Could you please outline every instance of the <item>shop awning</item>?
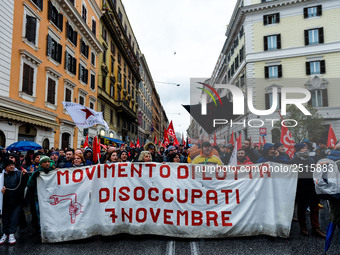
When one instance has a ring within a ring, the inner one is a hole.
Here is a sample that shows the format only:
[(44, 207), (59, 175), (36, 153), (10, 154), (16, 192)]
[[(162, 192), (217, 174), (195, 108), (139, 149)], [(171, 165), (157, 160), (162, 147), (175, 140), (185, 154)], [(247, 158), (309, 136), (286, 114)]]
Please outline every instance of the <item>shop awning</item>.
[(111, 138), (105, 136), (101, 136), (104, 138), (114, 142), (118, 144), (124, 144), (124, 142), (117, 139)]

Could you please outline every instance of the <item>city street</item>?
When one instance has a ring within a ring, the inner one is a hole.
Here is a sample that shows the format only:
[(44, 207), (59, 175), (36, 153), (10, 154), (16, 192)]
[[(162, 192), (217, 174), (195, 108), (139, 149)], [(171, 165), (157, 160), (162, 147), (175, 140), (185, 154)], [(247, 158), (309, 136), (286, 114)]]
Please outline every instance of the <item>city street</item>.
[[(313, 236), (305, 237), (300, 234), (299, 227), (297, 222), (292, 222), (291, 236), (287, 239), (264, 236), (259, 236), (227, 239), (188, 239), (170, 238), (158, 236), (142, 236), (120, 235), (108, 237), (97, 236), (89, 239), (70, 242), (53, 244), (42, 244), (30, 238), (27, 233), (22, 234), (14, 246), (4, 245), (0, 247), (0, 254), (18, 255), (23, 254), (29, 255), (44, 254), (54, 255), (61, 254), (71, 254), (75, 255), (80, 254), (84, 255), (91, 254), (176, 254), (267, 254), (281, 254), (302, 254), (306, 255), (313, 254), (324, 254), (324, 240)], [(336, 230), (329, 250), (326, 254), (340, 254), (339, 234), (339, 230)], [(320, 215), (321, 229), (325, 231), (328, 224), (328, 216), (327, 209), (320, 209)]]

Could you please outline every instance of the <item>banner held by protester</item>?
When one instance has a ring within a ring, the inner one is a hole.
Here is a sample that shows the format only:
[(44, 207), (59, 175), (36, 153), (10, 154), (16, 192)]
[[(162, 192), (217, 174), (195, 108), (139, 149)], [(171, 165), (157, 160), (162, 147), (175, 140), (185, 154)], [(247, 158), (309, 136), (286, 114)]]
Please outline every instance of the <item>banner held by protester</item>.
[(270, 171), (277, 168), (282, 170), (282, 164), (268, 163), (249, 166), (243, 169), (241, 165), (230, 169), (230, 166), (211, 166), (174, 164), (170, 165), (153, 163), (118, 163), (89, 166), (80, 168), (63, 169), (46, 174), (42, 173), (38, 179), (38, 188), (42, 241), (46, 243), (59, 242), (86, 238), (96, 235), (112, 235), (122, 233), (128, 233), (136, 235), (149, 234), (178, 237), (193, 238), (204, 238), (264, 235), (285, 237), (289, 236), (294, 206), (297, 178), (297, 173), (293, 172), (291, 165), (285, 165), (285, 171)]

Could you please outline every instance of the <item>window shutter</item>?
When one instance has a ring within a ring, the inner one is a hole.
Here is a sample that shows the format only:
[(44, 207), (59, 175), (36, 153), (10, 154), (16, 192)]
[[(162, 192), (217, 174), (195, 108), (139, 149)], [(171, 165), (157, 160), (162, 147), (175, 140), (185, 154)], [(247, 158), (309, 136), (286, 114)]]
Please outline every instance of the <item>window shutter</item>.
[(73, 33), (73, 43), (76, 47), (77, 45), (77, 34), (78, 34), (75, 30)]
[(317, 16), (322, 16), (322, 5), (318, 5), (317, 8)]
[(36, 34), (36, 25), (37, 19), (34, 17), (27, 15), (26, 16), (26, 33), (25, 38), (26, 36), (27, 40), (35, 44)]
[(71, 29), (69, 28), (71, 28), (67, 20), (66, 25), (66, 37), (71, 40), (72, 40), (72, 38)]
[(265, 78), (268, 79), (269, 77), (269, 67), (266, 66), (265, 69)]
[(306, 75), (311, 75), (310, 64), (310, 62), (306, 62)]
[(51, 56), (52, 46), (52, 39), (50, 35), (48, 35), (47, 38), (47, 54), (46, 52), (47, 56)]
[(92, 31), (95, 36), (96, 34), (96, 21), (94, 20), (92, 20)]
[(278, 78), (281, 78), (282, 76), (282, 65), (278, 65)]
[(79, 64), (79, 70), (78, 79), (81, 80), (82, 72), (82, 67), (80, 63)]
[(68, 55), (69, 55), (67, 51), (65, 53), (65, 69), (71, 71), (70, 69), (71, 69), (68, 65)]
[(22, 88), (22, 92), (28, 93), (27, 92), (29, 85), (29, 67), (28, 65), (24, 63), (23, 68), (23, 75)]
[(323, 107), (328, 107), (328, 91), (327, 89), (323, 89), (322, 92), (322, 97)]
[(48, 88), (47, 95), (47, 102), (52, 103), (52, 92), (53, 80), (49, 78), (48, 81), (48, 86), (47, 90)]
[(77, 62), (76, 58), (72, 58), (72, 73), (75, 74), (76, 74), (76, 70)]
[(49, 0), (48, 5), (48, 20), (51, 20), (52, 18), (53, 5), (52, 4), (50, 0)]
[(281, 49), (281, 34), (278, 34), (277, 37), (277, 49)]
[(267, 36), (264, 36), (264, 51), (267, 51), (268, 49), (268, 43)]
[(33, 82), (34, 72), (34, 68), (33, 68), (29, 66), (28, 65), (29, 69), (29, 79), (28, 90), (28, 94), (32, 96), (33, 94)]
[(323, 61), (320, 61), (320, 73), (322, 74), (326, 73), (326, 71), (325, 60), (321, 60)]
[(276, 13), (276, 22), (279, 23), (280, 23), (280, 13)]
[(43, 0), (35, 0), (35, 2), (34, 0), (35, 4), (39, 7), (42, 12), (43, 8)]
[(309, 45), (309, 31), (308, 30), (304, 30), (304, 36), (305, 42), (305, 46)]
[(86, 85), (88, 82), (88, 71), (89, 70), (85, 69), (85, 78), (84, 76), (85, 80)]
[(62, 32), (63, 28), (63, 15), (60, 13), (58, 13), (58, 24), (57, 25), (58, 27)]
[(264, 15), (263, 17), (263, 21), (264, 25), (267, 25), (268, 23), (267, 19), (267, 15)]
[(270, 109), (269, 100), (269, 93), (265, 93), (265, 106), (266, 110)]
[(323, 27), (318, 29), (320, 30), (318, 31), (319, 33), (319, 43), (324, 43), (324, 31)]
[(57, 62), (61, 63), (62, 55), (62, 45), (58, 44), (57, 46), (57, 50), (56, 54)]
[(308, 8), (304, 8), (304, 17), (305, 19), (308, 18)]
[(85, 55), (88, 59), (89, 51), (89, 47), (87, 44), (85, 47)]

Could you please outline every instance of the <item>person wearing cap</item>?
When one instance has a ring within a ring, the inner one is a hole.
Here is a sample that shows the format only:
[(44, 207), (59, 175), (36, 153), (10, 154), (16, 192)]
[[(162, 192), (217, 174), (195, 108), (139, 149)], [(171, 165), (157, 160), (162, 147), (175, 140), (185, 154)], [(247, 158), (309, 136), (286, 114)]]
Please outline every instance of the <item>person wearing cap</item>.
[(313, 174), (311, 166), (315, 161), (310, 157), (307, 145), (303, 143), (299, 143), (294, 145), (296, 151), (295, 156), (290, 163), (298, 167), (299, 172), (298, 177), (299, 177), (297, 185), (296, 197), (296, 201), (298, 205), (297, 211), (300, 228), (302, 234), (308, 236), (309, 232), (307, 228), (306, 219), (306, 210), (309, 204), (310, 210), (310, 215), (312, 230), (312, 234), (319, 237), (326, 238), (325, 234), (320, 230), (319, 219), (319, 206), (318, 208), (319, 199), (316, 193), (315, 189), (315, 185), (313, 179)]
[(58, 151), (53, 151), (50, 156), (51, 161), (53, 161), (55, 168), (63, 168), (65, 164), (65, 160), (63, 160), (60, 156)]
[(288, 154), (286, 153), (284, 145), (281, 143), (276, 143), (274, 144), (275, 156), (275, 162), (285, 164), (290, 164), (291, 160)]
[(275, 157), (274, 144), (270, 143), (265, 143), (263, 148), (263, 152), (262, 157), (256, 162), (258, 163), (271, 162), (275, 162)]
[(24, 191), (28, 178), (27, 172), (24, 168), (22, 171), (18, 171), (15, 167), (15, 163), (9, 159), (4, 159), (4, 186), (1, 191), (3, 195), (2, 225), (3, 235), (0, 240), (0, 244), (4, 244), (8, 240), (9, 244), (16, 244), (15, 234), (19, 225), (20, 213), (22, 209), (23, 199), (24, 195)]
[(330, 152), (331, 150), (327, 148), (327, 143), (324, 139), (320, 139), (318, 143), (318, 147), (315, 151), (316, 153), (316, 161), (320, 160), (327, 157), (327, 156)]
[(39, 224), (40, 222), (40, 217), (38, 204), (37, 183), (37, 179), (40, 175), (42, 173), (48, 174), (51, 171), (55, 169), (55, 168), (49, 157), (44, 155), (40, 159), (40, 163), (38, 169), (32, 174), (31, 175), (27, 183), (27, 187), (31, 190), (32, 190), (31, 203), (32, 225), (33, 230), (31, 234), (31, 235), (38, 234), (40, 230)]
[(222, 160), (221, 162), (220, 158), (213, 154), (213, 149), (210, 143), (211, 142), (204, 142), (200, 151), (200, 154), (193, 159), (191, 163), (194, 164), (210, 164), (214, 165), (218, 164), (219, 165), (223, 165)]

